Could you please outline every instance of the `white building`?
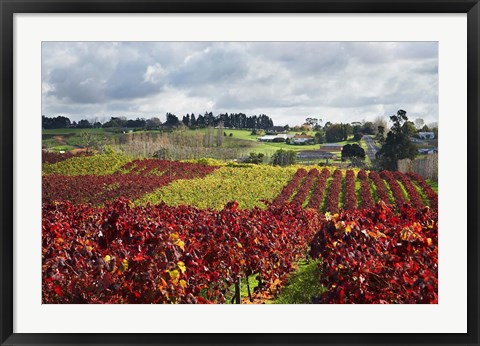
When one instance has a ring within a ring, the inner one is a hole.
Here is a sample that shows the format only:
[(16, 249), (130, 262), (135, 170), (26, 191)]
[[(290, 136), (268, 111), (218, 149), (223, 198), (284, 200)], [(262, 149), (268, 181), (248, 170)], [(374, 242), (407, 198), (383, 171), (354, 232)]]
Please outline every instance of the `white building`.
[(258, 137), (257, 140), (263, 142), (271, 142), (275, 140), (276, 139), (281, 139), (285, 142), (288, 138), (292, 138), (294, 136), (290, 134), (279, 134), (277, 135), (265, 135), (261, 137)]
[(419, 138), (424, 139), (434, 139), (435, 135), (434, 137), (434, 132), (418, 132), (418, 134)]

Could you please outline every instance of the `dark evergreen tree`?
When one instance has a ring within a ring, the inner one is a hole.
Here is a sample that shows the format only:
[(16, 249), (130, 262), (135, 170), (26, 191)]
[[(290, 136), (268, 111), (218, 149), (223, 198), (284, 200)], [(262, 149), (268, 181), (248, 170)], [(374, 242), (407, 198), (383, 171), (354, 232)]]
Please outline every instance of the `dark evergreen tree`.
[(347, 159), (357, 158), (359, 159), (364, 160), (366, 156), (364, 149), (362, 148), (357, 144), (347, 144), (342, 147), (342, 161), (344, 161)]
[(399, 110), (396, 115), (391, 116), (390, 119), (393, 123), (389, 133), (387, 135), (385, 142), (379, 151), (377, 152), (376, 157), (378, 164), (381, 169), (392, 170), (397, 170), (398, 166), (398, 160), (405, 159), (405, 158), (414, 159), (418, 154), (418, 149), (412, 142), (410, 138), (412, 131), (411, 126), (406, 115), (406, 111), (402, 110)]
[(63, 116), (59, 116), (52, 118), (47, 117), (43, 115), (42, 116), (42, 127), (45, 129), (56, 129), (67, 128), (71, 127), (71, 122), (69, 118)]
[(92, 126), (92, 125), (87, 119), (83, 119), (79, 121), (77, 125), (77, 128), (91, 128)]
[(172, 126), (174, 127), (179, 125), (179, 120), (177, 116), (171, 113), (167, 113), (166, 116), (166, 122), (163, 124), (167, 126)]

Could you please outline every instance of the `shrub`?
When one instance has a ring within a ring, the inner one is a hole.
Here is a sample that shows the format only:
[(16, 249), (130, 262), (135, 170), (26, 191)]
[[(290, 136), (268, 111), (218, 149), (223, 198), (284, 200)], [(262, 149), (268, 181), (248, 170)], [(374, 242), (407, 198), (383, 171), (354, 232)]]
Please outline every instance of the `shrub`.
[(284, 166), (292, 165), (296, 163), (296, 152), (292, 150), (285, 150), (281, 149), (277, 151), (276, 151), (272, 157), (272, 161), (273, 165), (277, 165)]

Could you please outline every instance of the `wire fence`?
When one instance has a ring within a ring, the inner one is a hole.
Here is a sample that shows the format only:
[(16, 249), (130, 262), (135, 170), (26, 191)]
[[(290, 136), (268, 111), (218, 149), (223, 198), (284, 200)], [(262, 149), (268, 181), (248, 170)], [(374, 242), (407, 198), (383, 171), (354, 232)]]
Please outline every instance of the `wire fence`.
[(438, 181), (438, 154), (430, 154), (424, 157), (412, 160), (408, 159), (398, 160), (398, 170), (403, 173), (409, 172), (413, 172), (418, 174), (427, 179)]

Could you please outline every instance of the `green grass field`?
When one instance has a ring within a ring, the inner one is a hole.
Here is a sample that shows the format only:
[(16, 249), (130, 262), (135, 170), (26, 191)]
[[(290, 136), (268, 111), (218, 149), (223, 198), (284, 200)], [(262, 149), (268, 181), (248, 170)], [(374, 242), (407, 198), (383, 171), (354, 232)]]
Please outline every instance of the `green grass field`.
[(93, 133), (97, 134), (110, 133), (112, 133), (106, 129), (102, 128), (90, 128), (86, 129), (72, 128), (66, 128), (64, 129), (44, 129), (42, 130), (42, 134), (47, 135), (72, 135), (79, 134), (83, 132)]
[[(47, 149), (53, 151), (65, 151), (84, 147), (82, 136), (83, 133), (90, 133), (99, 142), (103, 141), (118, 142), (121, 137), (125, 138), (124, 134), (116, 132), (111, 129), (98, 128), (92, 129), (83, 129), (70, 128), (66, 129), (45, 129), (42, 133), (42, 146)], [(285, 143), (261, 142), (257, 140), (260, 135), (251, 135), (251, 130), (237, 129), (224, 129), (226, 136), (223, 137), (222, 147), (240, 149), (243, 154), (247, 156), (250, 152), (261, 153), (270, 158), (278, 149), (298, 151), (313, 150), (318, 150), (321, 146), (320, 144), (310, 145), (292, 145)], [(187, 130), (180, 132), (186, 135), (204, 135), (207, 131), (206, 127), (201, 129)], [(160, 134), (160, 131), (155, 130), (153, 131), (137, 131), (133, 132), (133, 136), (137, 136), (141, 134)], [(340, 145), (355, 143), (351, 140), (336, 143)], [(213, 136), (216, 137), (218, 129), (213, 129)], [(314, 135), (314, 131), (308, 131), (307, 134)], [(288, 132), (292, 134), (299, 134), (302, 132)], [(339, 156), (340, 152), (331, 152)]]
[[(365, 153), (367, 153), (367, 149), (368, 149), (367, 145), (364, 139), (362, 138), (359, 142), (360, 147), (363, 149), (364, 149)], [(372, 161), (371, 163), (370, 157), (366, 154), (365, 157), (365, 162), (367, 165), (371, 165)]]

